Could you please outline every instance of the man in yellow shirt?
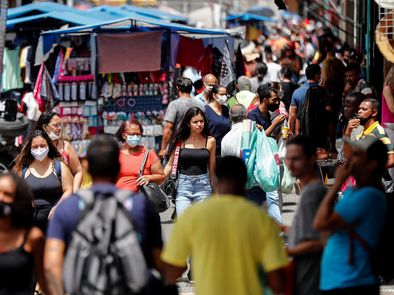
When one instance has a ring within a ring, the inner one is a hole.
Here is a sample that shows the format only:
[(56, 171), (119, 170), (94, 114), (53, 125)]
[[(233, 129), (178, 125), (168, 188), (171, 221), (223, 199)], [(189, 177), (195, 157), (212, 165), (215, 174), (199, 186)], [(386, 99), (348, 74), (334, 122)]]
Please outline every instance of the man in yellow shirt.
[(280, 294), (282, 286), (282, 275), (281, 270), (288, 262), (279, 234), (277, 226), (262, 210), (245, 199), (245, 186), (247, 179), (246, 168), (242, 160), (236, 157), (224, 157), (218, 161), (216, 169), (217, 182), (216, 191), (219, 196), (211, 198), (188, 209), (176, 222), (169, 240), (162, 254), (162, 259), (165, 263), (165, 275), (168, 281), (174, 283), (185, 270), (187, 257), (191, 256), (192, 262), (192, 272), (195, 279), (196, 294), (207, 295), (223, 295), (234, 294), (238, 295), (255, 294), (263, 294), (261, 275), (264, 270), (268, 285), (275, 294)]

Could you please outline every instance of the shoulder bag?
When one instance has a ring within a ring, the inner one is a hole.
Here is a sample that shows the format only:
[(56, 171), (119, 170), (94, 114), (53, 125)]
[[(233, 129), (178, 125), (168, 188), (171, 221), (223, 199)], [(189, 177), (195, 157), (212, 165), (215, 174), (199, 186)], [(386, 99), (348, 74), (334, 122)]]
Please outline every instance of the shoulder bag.
[[(156, 210), (160, 213), (166, 211), (170, 206), (170, 201), (168, 197), (167, 196), (157, 184), (150, 182), (148, 184), (141, 186), (139, 186), (139, 190), (154, 206)], [(147, 158), (150, 152), (150, 148), (147, 148), (138, 174), (138, 178), (139, 178), (144, 175), (143, 174), (144, 169), (146, 164)]]
[(182, 146), (182, 142), (180, 141), (179, 141), (176, 146), (175, 150), (174, 155), (172, 170), (170, 175), (164, 183), (163, 182), (162, 188), (165, 193), (171, 200), (175, 200), (176, 196), (177, 185), (178, 175), (178, 164), (181, 146)]

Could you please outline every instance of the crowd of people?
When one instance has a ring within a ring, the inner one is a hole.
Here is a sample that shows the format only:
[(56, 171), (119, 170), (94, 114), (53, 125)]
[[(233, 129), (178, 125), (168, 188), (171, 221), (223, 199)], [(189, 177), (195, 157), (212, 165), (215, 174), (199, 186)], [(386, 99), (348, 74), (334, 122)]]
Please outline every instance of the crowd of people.
[[(203, 89), (196, 89), (196, 83), (184, 76), (175, 81), (178, 97), (169, 104), (164, 118), (162, 146), (158, 154), (140, 144), (144, 129), (136, 118), (125, 121), (114, 136), (98, 135), (92, 139), (86, 154), (79, 158), (71, 144), (61, 138), (62, 126), (60, 116), (53, 112), (43, 113), (15, 161), (13, 172), (0, 175), (0, 294), (177, 294), (176, 282), (186, 273), (194, 281), (197, 294), (325, 294), (379, 294), (378, 274), (371, 259), (371, 252), (378, 246), (386, 219), (388, 187), (392, 184), (394, 161), (394, 67), (390, 70), (384, 83), (381, 105), (378, 100), (376, 92), (363, 78), (362, 58), (356, 51), (344, 45), (327, 30), (322, 29), (321, 40), (314, 40), (307, 27), (294, 27), (288, 32), (291, 42), (280, 48), (280, 28), (250, 52), (245, 52), (246, 70), (236, 81), (236, 92), (230, 93), (211, 72), (203, 77)], [(139, 189), (151, 183), (161, 186), (175, 170), (177, 176), (173, 229), (169, 239), (164, 246), (159, 213)], [(291, 228), (287, 227), (282, 220), (282, 186), (287, 170), (295, 186), (300, 188), (299, 204)], [(274, 177), (280, 181), (269, 191), (258, 177), (251, 182), (265, 157), (275, 158)], [(317, 166), (326, 159), (336, 164), (335, 184), (328, 188)], [(262, 139), (262, 145), (253, 144), (252, 133)], [(259, 158), (263, 144), (271, 152)], [(255, 161), (250, 165), (249, 155), (254, 153)], [(378, 121), (382, 113), (382, 126)]]

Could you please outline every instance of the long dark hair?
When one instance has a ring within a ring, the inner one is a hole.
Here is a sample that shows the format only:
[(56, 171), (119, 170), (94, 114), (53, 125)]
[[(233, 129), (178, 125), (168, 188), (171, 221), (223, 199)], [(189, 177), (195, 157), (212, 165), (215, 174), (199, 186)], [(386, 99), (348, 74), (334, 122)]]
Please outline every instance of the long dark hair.
[(181, 123), (178, 129), (170, 146), (170, 147), (169, 153), (171, 154), (174, 149), (179, 141), (184, 141), (188, 139), (190, 135), (191, 131), (191, 129), (189, 125), (191, 121), (191, 119), (195, 116), (200, 115), (203, 117), (204, 121), (204, 127), (201, 133), (202, 136), (206, 137), (210, 136), (210, 132), (209, 128), (208, 121), (203, 111), (198, 107), (191, 107), (185, 114)]
[(59, 116), (59, 114), (55, 112), (51, 111), (47, 111), (43, 113), (42, 113), (39, 118), (35, 125), (34, 130), (43, 130), (44, 132), (44, 126), (46, 126), (49, 124), (53, 117), (58, 116)]
[(11, 217), (11, 223), (13, 227), (18, 228), (23, 228), (28, 229), (33, 226), (33, 205), (32, 207), (33, 199), (33, 195), (31, 190), (27, 184), (24, 179), (13, 173), (5, 173), (0, 175), (0, 178), (9, 177), (11, 178), (15, 186), (15, 192), (13, 197), (14, 201), (12, 206)]
[(34, 138), (40, 136), (44, 138), (48, 145), (49, 149), (48, 157), (53, 160), (61, 160), (61, 156), (59, 152), (45, 131), (41, 130), (34, 130), (29, 136), (27, 141), (23, 147), (22, 150), (15, 160), (15, 165), (14, 169), (17, 173), (21, 172), (23, 167), (28, 167), (35, 160), (33, 156), (31, 154), (31, 148), (32, 142)]

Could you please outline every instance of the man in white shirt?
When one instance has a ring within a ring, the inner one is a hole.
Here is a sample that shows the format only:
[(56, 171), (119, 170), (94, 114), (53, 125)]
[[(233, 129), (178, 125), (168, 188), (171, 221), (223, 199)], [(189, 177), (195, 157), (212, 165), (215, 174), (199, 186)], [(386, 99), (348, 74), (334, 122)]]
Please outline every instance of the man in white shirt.
[[(244, 122), (246, 118), (246, 108), (241, 104), (236, 104), (231, 107), (230, 111), (230, 115), (233, 123), (232, 128), (227, 134), (223, 137), (221, 145), (221, 157), (232, 156), (241, 157), (241, 145)], [(256, 186), (247, 191), (247, 198), (251, 201), (261, 206), (265, 202), (266, 202), (268, 214), (279, 224), (283, 223), (282, 222), (281, 212), (279, 204), (279, 196), (277, 191), (271, 192), (265, 192), (258, 186)]]
[(273, 61), (273, 58), (272, 53), (268, 52), (266, 52), (265, 55), (266, 59), (267, 71), (267, 75), (271, 83), (272, 82), (280, 82), (280, 74), (282, 67), (278, 64)]
[(244, 105), (240, 104), (236, 104), (231, 107), (230, 114), (233, 123), (232, 128), (223, 138), (221, 144), (221, 157), (228, 156), (232, 156), (241, 157), (241, 143), (243, 128), (243, 122), (246, 117), (246, 109)]

